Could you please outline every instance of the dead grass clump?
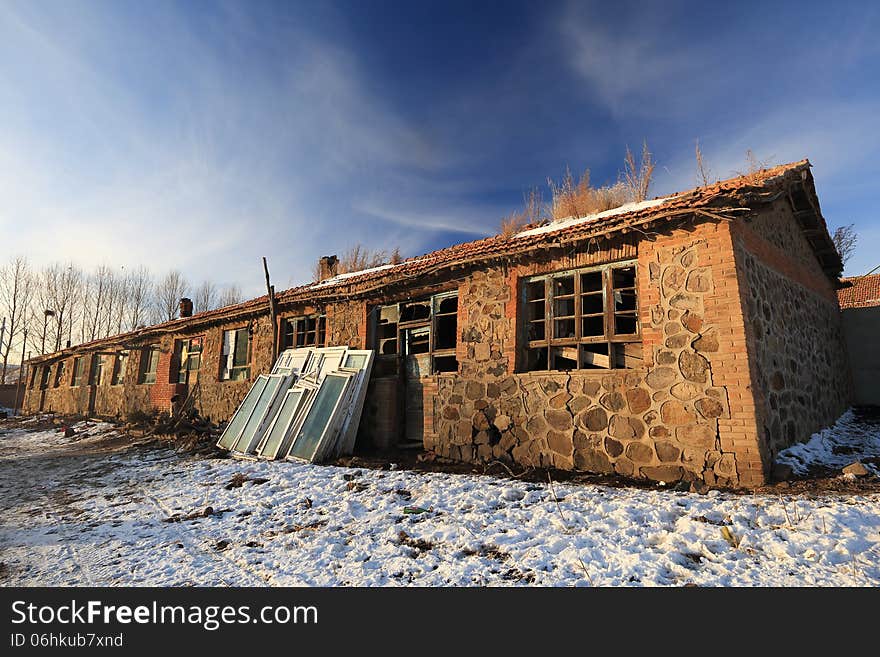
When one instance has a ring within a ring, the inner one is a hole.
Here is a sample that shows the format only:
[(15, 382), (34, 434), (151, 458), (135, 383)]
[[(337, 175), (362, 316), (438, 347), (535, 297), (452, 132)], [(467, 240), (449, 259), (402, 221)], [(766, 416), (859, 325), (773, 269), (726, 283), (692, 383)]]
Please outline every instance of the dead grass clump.
[(502, 219), (500, 226), (500, 235), (505, 239), (509, 239), (515, 235), (528, 225), (542, 221), (544, 212), (542, 197), (538, 189), (534, 188), (524, 195), (524, 203), (522, 209), (509, 215)]
[(627, 203), (630, 199), (630, 194), (624, 182), (620, 181), (612, 185), (595, 188), (591, 185), (589, 169), (585, 171), (576, 183), (568, 167), (564, 176), (558, 184), (551, 179), (547, 179), (552, 197), (550, 212), (552, 219), (556, 220), (572, 217), (582, 217), (614, 208)]
[(711, 171), (705, 163), (699, 141), (697, 139), (695, 146), (695, 151), (697, 174), (698, 184), (705, 187), (717, 181), (718, 180), (713, 179)]
[(625, 165), (623, 176), (623, 183), (629, 194), (631, 202), (641, 202), (647, 199), (654, 171), (656, 165), (648, 148), (648, 142), (644, 140), (640, 162), (636, 162), (635, 157), (628, 147), (626, 148)]

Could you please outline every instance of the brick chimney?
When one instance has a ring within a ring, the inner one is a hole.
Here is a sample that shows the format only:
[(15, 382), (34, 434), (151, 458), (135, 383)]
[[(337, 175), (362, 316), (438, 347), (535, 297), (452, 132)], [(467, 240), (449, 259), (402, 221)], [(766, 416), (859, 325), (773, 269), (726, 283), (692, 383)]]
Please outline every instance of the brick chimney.
[(337, 276), (338, 259), (336, 255), (327, 256), (321, 257), (319, 261), (319, 282)]
[(191, 299), (187, 298), (181, 298), (179, 304), (179, 318), (191, 317), (193, 313), (193, 303)]

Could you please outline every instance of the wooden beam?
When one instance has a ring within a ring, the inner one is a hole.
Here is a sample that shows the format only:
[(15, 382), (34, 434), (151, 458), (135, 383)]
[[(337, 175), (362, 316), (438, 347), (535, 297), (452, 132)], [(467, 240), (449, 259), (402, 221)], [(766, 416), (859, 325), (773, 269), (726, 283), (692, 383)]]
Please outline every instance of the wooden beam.
[(270, 284), (270, 277), (268, 269), (266, 256), (262, 258), (268, 295), (270, 318), (272, 329), (272, 365), (273, 367), (278, 357), (278, 330), (276, 314), (275, 293), (274, 286)]

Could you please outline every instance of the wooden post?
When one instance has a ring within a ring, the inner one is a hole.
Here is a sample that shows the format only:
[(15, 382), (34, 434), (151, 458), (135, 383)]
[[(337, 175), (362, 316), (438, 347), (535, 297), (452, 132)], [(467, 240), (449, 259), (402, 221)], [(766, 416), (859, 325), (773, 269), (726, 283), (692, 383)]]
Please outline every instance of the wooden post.
[(270, 279), (266, 257), (262, 258), (269, 301), (270, 320), (272, 327), (272, 365), (273, 367), (278, 357), (278, 328), (276, 315), (275, 296), (274, 286), (270, 284)]
[[(23, 383), (24, 371), (25, 352), (27, 337), (27, 329), (25, 327), (22, 346), (22, 352), (18, 374), (18, 380), (16, 386), (16, 393), (13, 408), (13, 416), (19, 416), (19, 401), (21, 401), (21, 407), (24, 403), (24, 394), (26, 391), (27, 380)], [(19, 400), (20, 394), (21, 390), (21, 400)], [(21, 389), (24, 384), (24, 390)]]

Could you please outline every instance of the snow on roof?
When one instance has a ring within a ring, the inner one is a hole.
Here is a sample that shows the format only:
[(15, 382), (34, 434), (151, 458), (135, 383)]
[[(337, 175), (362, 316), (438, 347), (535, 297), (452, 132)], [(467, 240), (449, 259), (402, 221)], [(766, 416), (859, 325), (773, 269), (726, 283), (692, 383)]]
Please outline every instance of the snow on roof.
[(581, 217), (571, 217), (555, 221), (538, 227), (523, 231), (515, 235), (514, 238), (545, 234), (553, 232), (584, 223), (588, 223), (621, 214), (640, 211), (661, 205), (676, 198), (676, 195), (639, 202), (628, 203), (611, 209)]
[(340, 274), (316, 283), (308, 287), (314, 289), (334, 285), (346, 279), (377, 272), (388, 270), (398, 266), (395, 264), (385, 264), (379, 266), (357, 271)]

